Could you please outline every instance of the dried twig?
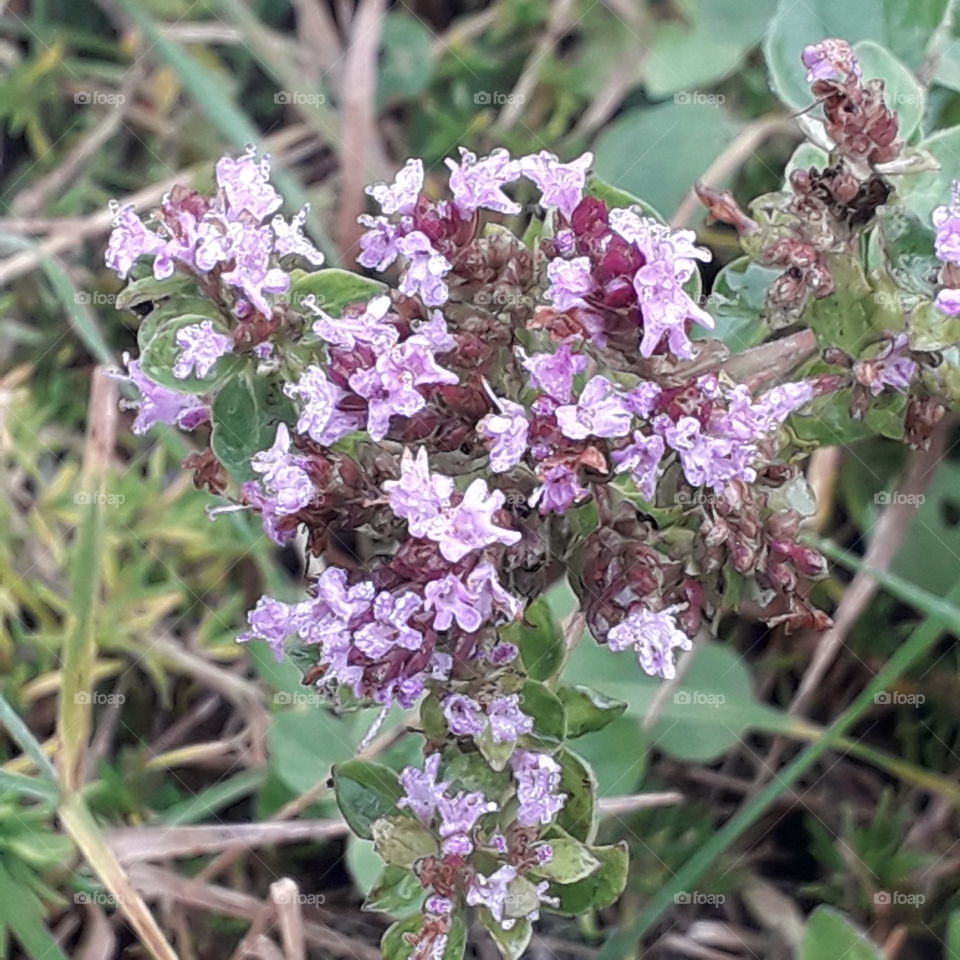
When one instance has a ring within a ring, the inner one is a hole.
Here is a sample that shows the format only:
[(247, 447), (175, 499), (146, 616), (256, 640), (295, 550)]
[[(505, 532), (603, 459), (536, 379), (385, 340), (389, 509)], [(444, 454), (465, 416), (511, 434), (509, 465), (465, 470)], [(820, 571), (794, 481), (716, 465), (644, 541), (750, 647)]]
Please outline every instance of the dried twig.
[(287, 877), (274, 882), (270, 888), (271, 899), (275, 908), (286, 960), (306, 960), (306, 952), (303, 917), (298, 885), (291, 878)]
[(512, 128), (520, 117), (526, 103), (531, 97), (536, 87), (542, 63), (562, 37), (575, 13), (576, 5), (575, 0), (556, 0), (552, 5), (550, 18), (546, 29), (526, 64), (518, 80), (500, 112), (492, 129), (494, 133), (499, 134)]
[(342, 91), (342, 115), (344, 119), (341, 130), (340, 161), (340, 202), (336, 213), (335, 234), (341, 258), (345, 262), (352, 261), (357, 250), (362, 229), (356, 219), (364, 210), (363, 185), (376, 178), (382, 155), (376, 118), (377, 57), (383, 19), (386, 9), (386, 0), (362, 0), (352, 21), (349, 42), (344, 64)]
[[(206, 884), (147, 864), (136, 864), (130, 868), (131, 879), (147, 899), (169, 898), (186, 906), (252, 921), (261, 909), (261, 901), (249, 895), (224, 887)], [(361, 941), (347, 937), (317, 922), (306, 920), (303, 925), (304, 938), (307, 944), (317, 947), (332, 956), (364, 960), (379, 960), (380, 954), (377, 949)]]
[(257, 823), (235, 824), (124, 827), (111, 830), (106, 837), (120, 862), (130, 863), (174, 857), (192, 857), (214, 853), (240, 845), (247, 849), (270, 845), (322, 839), (344, 835), (347, 831), (346, 824), (340, 819), (281, 822), (266, 821)]

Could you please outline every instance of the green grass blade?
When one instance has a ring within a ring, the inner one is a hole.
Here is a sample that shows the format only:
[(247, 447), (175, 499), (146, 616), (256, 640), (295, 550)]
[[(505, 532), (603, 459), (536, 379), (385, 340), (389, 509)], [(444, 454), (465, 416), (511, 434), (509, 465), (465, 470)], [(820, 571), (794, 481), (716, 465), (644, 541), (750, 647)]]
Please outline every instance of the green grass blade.
[(162, 823), (172, 825), (181, 825), (197, 823), (221, 809), (252, 793), (260, 787), (266, 779), (266, 770), (249, 770), (241, 773), (222, 783), (214, 784), (192, 797), (167, 809), (161, 816)]
[(0, 725), (5, 728), (13, 741), (19, 746), (23, 753), (31, 758), (40, 773), (49, 780), (55, 781), (57, 776), (54, 768), (48, 757), (44, 754), (41, 746), (21, 718), (0, 693)]
[(32, 797), (44, 800), (55, 801), (59, 795), (58, 787), (48, 780), (37, 777), (7, 772), (0, 769), (0, 795), (5, 796), (19, 795)]
[(91, 705), (93, 681), (93, 666), (96, 656), (96, 615), (99, 604), (101, 565), (105, 536), (105, 508), (102, 496), (103, 488), (102, 475), (95, 479), (88, 474), (87, 481), (92, 489), (78, 530), (71, 571), (71, 623), (64, 641), (58, 711), (58, 729), (60, 740), (58, 765), (64, 790), (69, 793), (82, 787), (84, 760), (91, 727)]
[(42, 906), (30, 890), (14, 880), (0, 859), (0, 926), (7, 927), (28, 956), (36, 960), (68, 960), (44, 924)]
[(829, 540), (807, 536), (805, 540), (832, 560), (848, 569), (866, 573), (884, 587), (889, 593), (902, 602), (912, 606), (925, 615), (939, 617), (950, 630), (960, 632), (960, 608), (947, 600), (929, 592), (907, 580), (895, 574), (873, 568), (865, 565), (860, 558), (844, 550)]

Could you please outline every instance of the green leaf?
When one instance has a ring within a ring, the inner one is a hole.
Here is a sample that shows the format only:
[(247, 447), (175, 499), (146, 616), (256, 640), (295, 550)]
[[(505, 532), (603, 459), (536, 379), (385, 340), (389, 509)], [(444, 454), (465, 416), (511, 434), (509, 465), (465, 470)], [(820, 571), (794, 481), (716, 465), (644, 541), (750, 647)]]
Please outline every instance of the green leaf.
[(427, 739), (441, 741), (446, 738), (448, 732), (446, 722), (442, 710), (439, 698), (435, 693), (431, 692), (422, 700), (420, 707), (420, 726)]
[(717, 322), (713, 331), (695, 324), (691, 335), (696, 339), (716, 339), (721, 341), (735, 353), (761, 343), (769, 331), (763, 319), (768, 288), (781, 271), (759, 265), (747, 257), (741, 257), (724, 266), (718, 273), (706, 302), (707, 309)]
[(523, 666), (532, 679), (543, 681), (553, 676), (563, 664), (565, 648), (561, 631), (553, 616), (545, 598), (541, 597), (527, 605), (522, 622), (510, 624), (500, 629), (501, 640), (517, 645)]
[[(349, 836), (347, 845), (346, 862), (351, 876), (357, 889), (364, 894), (368, 894), (382, 875), (384, 868), (383, 860), (376, 851), (372, 842), (355, 836)], [(397, 870), (405, 874), (409, 872), (392, 866), (386, 869)]]
[(690, 93), (712, 85), (734, 71), (749, 49), (761, 40), (766, 25), (775, 8), (775, 0), (712, 0), (708, 3), (700, 3), (695, 0), (684, 0), (669, 19), (656, 18), (651, 49), (645, 60), (645, 87), (649, 97), (658, 98), (680, 91)]
[(291, 302), (295, 305), (301, 304), (304, 297), (312, 294), (321, 308), (333, 317), (340, 317), (344, 308), (350, 304), (365, 303), (375, 296), (385, 291), (385, 284), (339, 268), (327, 268), (302, 275), (294, 281), (290, 296)]
[(939, 169), (907, 174), (896, 177), (897, 200), (905, 205), (924, 223), (930, 223), (933, 210), (938, 206), (950, 202), (953, 180), (956, 175), (956, 158), (960, 153), (960, 126), (954, 126), (937, 132), (921, 142), (917, 148), (927, 151), (939, 164)]
[(927, 298), (932, 298), (937, 280), (940, 264), (934, 253), (934, 232), (931, 226), (903, 206), (882, 206), (877, 210), (877, 215), (883, 252), (891, 275), (899, 286), (910, 293)]
[(293, 405), (282, 392), (279, 381), (258, 377), (238, 376), (227, 382), (215, 397), (211, 409), (212, 430), (211, 447), (216, 457), (238, 481), (250, 480), (255, 476), (249, 461), (253, 455), (272, 446), (279, 421), (291, 423), (295, 417)]
[[(758, 703), (753, 695), (750, 674), (742, 660), (728, 648), (718, 644), (704, 644), (698, 648), (685, 675), (672, 694), (660, 706), (658, 720), (648, 734), (653, 744), (675, 758), (690, 762), (711, 762), (739, 742), (748, 730), (778, 728), (784, 725), (783, 715)], [(614, 653), (591, 642), (581, 642), (571, 657), (566, 672), (628, 703), (627, 715), (640, 720), (645, 717), (662, 688), (662, 681), (648, 676), (641, 671), (632, 652)], [(637, 723), (635, 736), (625, 744), (621, 764), (625, 777), (631, 768), (642, 766), (645, 742)]]
[[(408, 870), (399, 867), (387, 866), (370, 890), (362, 906), (363, 910), (381, 912), (396, 918), (403, 918), (420, 910), (426, 892), (415, 874)], [(365, 841), (353, 841), (361, 843)]]
[(805, 933), (799, 948), (798, 960), (835, 960), (839, 957), (849, 960), (881, 960), (882, 953), (866, 936), (855, 929), (841, 914), (828, 907), (818, 907), (808, 921)]
[(0, 901), (4, 903), (2, 924), (10, 930), (25, 952), (33, 960), (66, 960), (66, 956), (44, 924), (44, 907), (32, 890), (15, 881), (0, 857)]
[(793, 417), (790, 422), (791, 428), (799, 441), (824, 446), (849, 444), (857, 440), (878, 434), (894, 439), (903, 439), (906, 398), (904, 394), (885, 392), (872, 400), (863, 420), (854, 420), (850, 414), (850, 391), (845, 389), (814, 400), (809, 407), (806, 415)]
[(509, 930), (505, 930), (492, 916), (486, 908), (482, 908), (479, 915), (482, 925), (487, 929), (498, 948), (504, 960), (517, 960), (524, 955), (532, 936), (532, 925), (530, 921), (525, 919), (519, 919)]
[[(842, 38), (853, 44), (866, 39), (885, 46), (910, 69), (915, 70), (922, 64), (929, 37), (942, 18), (947, 0), (927, 0), (923, 3), (905, 4), (900, 0), (814, 0), (798, 3), (793, 0), (780, 0), (777, 11), (771, 22), (764, 45), (764, 50), (774, 91), (791, 109), (807, 108), (814, 102), (805, 79), (806, 69), (799, 60), (804, 47), (830, 37)], [(871, 74), (865, 70), (864, 79), (872, 79)]]
[(558, 695), (538, 681), (528, 680), (522, 688), (521, 711), (534, 718), (534, 735), (555, 744), (562, 742), (566, 735), (566, 719), (564, 706)]
[(634, 194), (642, 194), (653, 207), (669, 215), (677, 208), (694, 182), (703, 175), (712, 161), (739, 132), (741, 124), (726, 113), (720, 105), (691, 102), (664, 104), (627, 110), (599, 136), (595, 145), (595, 170), (600, 177), (619, 188)]
[(948, 316), (932, 303), (926, 302), (920, 304), (911, 314), (909, 322), (909, 335), (911, 348), (922, 350), (945, 350), (960, 342), (960, 316)]
[(559, 900), (559, 905), (550, 911), (570, 916), (577, 916), (608, 906), (616, 901), (623, 892), (627, 881), (629, 856), (627, 843), (623, 841), (615, 845), (590, 847), (590, 853), (600, 864), (589, 875), (573, 883), (556, 883), (551, 885), (548, 892)]
[(383, 19), (381, 45), (381, 59), (377, 79), (377, 102), (381, 106), (395, 99), (416, 97), (429, 85), (433, 68), (432, 37), (430, 32), (420, 19), (403, 13), (390, 13)]
[(364, 839), (373, 839), (372, 826), (373, 822), (390, 814), (398, 812), (396, 805), (403, 793), (394, 771), (384, 765), (370, 761), (354, 759), (333, 766), (334, 791), (339, 809), (353, 832)]
[[(624, 714), (601, 731), (584, 735), (577, 740), (576, 749), (592, 769), (598, 785), (598, 796), (603, 797), (635, 793), (643, 782), (649, 758), (650, 734), (642, 730), (640, 723), (632, 715)], [(623, 753), (627, 744), (627, 756)]]
[(572, 838), (560, 837), (549, 842), (553, 855), (547, 863), (532, 869), (531, 873), (560, 884), (569, 884), (582, 880), (601, 866), (600, 861), (592, 852), (588, 846)]
[[(290, 710), (273, 713), (267, 735), (268, 751), (272, 770), (292, 790), (298, 793), (308, 791), (326, 776), (334, 764), (347, 760), (354, 756), (363, 734), (363, 725), (370, 720), (357, 714), (337, 718), (330, 710), (315, 707), (308, 710)], [(282, 702), (290, 696), (281, 692), (277, 696)]]
[[(405, 940), (405, 935), (416, 935), (422, 928), (425, 919), (418, 914), (396, 922), (385, 932), (381, 942), (381, 952), (382, 960), (409, 960), (415, 948)], [(440, 960), (461, 960), (465, 951), (467, 939), (467, 931), (463, 911), (458, 911), (453, 915), (446, 945)]]
[(489, 724), (474, 740), (482, 756), (494, 771), (499, 772), (504, 770), (516, 746), (516, 741), (498, 742), (494, 741)]
[[(937, 595), (945, 595), (957, 579), (957, 557), (960, 553), (960, 526), (954, 520), (960, 513), (960, 465), (947, 459), (939, 465), (921, 500), (916, 504), (907, 533), (893, 563), (892, 571)], [(887, 503), (891, 499), (887, 491)]]
[(503, 794), (508, 785), (509, 775), (502, 771), (493, 770), (478, 752), (464, 753), (452, 745), (445, 753), (442, 774), (444, 780), (450, 781), (453, 788), (481, 792), (489, 799), (496, 798)]
[(115, 305), (118, 310), (126, 309), (146, 303), (159, 301), (192, 290), (196, 290), (196, 281), (191, 277), (182, 273), (175, 273), (170, 277), (158, 280), (152, 274), (139, 279), (130, 281), (127, 285), (116, 297)]
[(565, 686), (559, 688), (557, 693), (566, 710), (567, 734), (568, 738), (576, 738), (587, 733), (601, 730), (620, 716), (628, 706), (625, 701), (607, 697), (589, 687), (581, 685)]
[[(182, 379), (176, 378), (171, 370), (181, 351), (176, 339), (178, 332), (185, 327), (210, 320), (201, 314), (186, 314), (167, 321), (160, 325), (144, 348), (140, 358), (141, 370), (152, 380), (161, 385), (178, 392), (199, 394), (208, 392), (235, 374), (243, 363), (242, 358), (229, 353), (219, 358), (206, 377), (200, 378), (192, 375)], [(219, 333), (229, 335), (229, 330), (213, 320), (214, 329)]]
[(854, 52), (860, 62), (863, 78), (882, 78), (885, 82), (884, 99), (888, 108), (897, 113), (900, 120), (899, 136), (908, 141), (919, 127), (924, 113), (926, 99), (924, 89), (911, 71), (887, 49), (871, 40), (864, 40), (854, 45)]
[(388, 866), (410, 868), (421, 858), (438, 853), (437, 841), (432, 833), (417, 820), (407, 816), (397, 814), (375, 820), (371, 826), (375, 851)]
[(875, 336), (872, 330), (870, 319), (873, 307), (872, 293), (861, 266), (852, 256), (845, 254), (833, 254), (827, 256), (827, 264), (834, 279), (836, 288), (832, 294), (820, 300), (811, 298), (803, 315), (803, 319), (813, 330), (816, 335), (818, 344), (823, 348), (837, 346), (855, 356), (859, 355)]
[(579, 756), (566, 748), (562, 748), (555, 757), (561, 768), (561, 779), (559, 791), (567, 794), (567, 802), (557, 816), (557, 824), (571, 836), (586, 843), (591, 843), (596, 835), (597, 823), (597, 811), (596, 807), (597, 789), (596, 781), (590, 768)]
[(625, 190), (615, 187), (595, 174), (589, 174), (586, 184), (586, 194), (602, 201), (607, 205), (608, 209), (616, 209), (634, 206), (639, 207), (644, 215), (650, 216), (662, 222), (666, 222), (662, 214), (646, 201)]
[(960, 91), (960, 39), (954, 38), (948, 45), (939, 58), (933, 81), (954, 91)]
[(170, 300), (163, 300), (141, 319), (137, 332), (137, 341), (141, 355), (162, 325), (178, 317), (189, 314), (206, 319), (217, 320), (219, 315), (212, 303), (208, 300), (195, 296), (187, 296), (182, 294)]

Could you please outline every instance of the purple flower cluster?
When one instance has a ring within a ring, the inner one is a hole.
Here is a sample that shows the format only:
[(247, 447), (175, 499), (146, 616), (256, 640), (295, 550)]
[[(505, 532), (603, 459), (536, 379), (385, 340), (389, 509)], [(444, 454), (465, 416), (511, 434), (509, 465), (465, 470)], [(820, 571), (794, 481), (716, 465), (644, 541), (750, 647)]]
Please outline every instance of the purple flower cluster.
[[(454, 885), (443, 884), (443, 892), (430, 895), (430, 913), (447, 914), (452, 906), (451, 896), (462, 887), (467, 905), (486, 907), (495, 921), (507, 931), (522, 917), (533, 920), (539, 916), (539, 904), (557, 906), (557, 901), (547, 896), (548, 881), (531, 882), (525, 875), (526, 870), (543, 866), (553, 859), (553, 847), (548, 843), (530, 843), (538, 832), (549, 825), (565, 803), (566, 795), (557, 792), (561, 776), (559, 764), (549, 755), (518, 749), (513, 752), (511, 768), (518, 811), (513, 832), (520, 831), (523, 836), (522, 847), (530, 852), (518, 856), (504, 833), (480, 826), (483, 817), (500, 811), (502, 807), (478, 791), (452, 791), (450, 780), (439, 780), (442, 754), (432, 753), (421, 769), (406, 767), (398, 777), (404, 792), (397, 806), (410, 810), (420, 823), (435, 833), (443, 863), (453, 868)], [(501, 860), (495, 870), (485, 875), (463, 861), (479, 847)], [(519, 913), (513, 903), (532, 901)]]
[(423, 194), (424, 174), (422, 160), (410, 158), (391, 184), (382, 183), (366, 188), (369, 195), (381, 206), (380, 216), (363, 215), (359, 220), (367, 229), (361, 239), (360, 265), (383, 272), (401, 256), (405, 262), (398, 289), (408, 296), (418, 296), (427, 307), (441, 306), (450, 298), (447, 277), (452, 269), (456, 244), (470, 228), (479, 211), (486, 210), (503, 215), (517, 215), (522, 208), (503, 191), (525, 176), (541, 190), (541, 204), (567, 213), (580, 202), (592, 157), (589, 153), (566, 165), (546, 151), (514, 160), (502, 147), (482, 158), (461, 147), (459, 163), (448, 157), (450, 200), (432, 201)]
[(845, 41), (833, 38), (829, 38), (816, 44), (809, 45), (804, 48), (801, 57), (803, 64), (807, 68), (806, 81), (811, 84), (818, 81), (845, 81), (858, 79), (861, 75), (861, 68), (849, 44)]
[(569, 222), (553, 245), (555, 255), (547, 264), (548, 287), (544, 293), (557, 313), (575, 316), (579, 335), (587, 334), (600, 347), (624, 325), (640, 333), (637, 350), (646, 359), (665, 347), (677, 357), (690, 358), (694, 352), (687, 333), (691, 321), (712, 330), (714, 319), (696, 303), (684, 287), (697, 271), (696, 262), (711, 259), (708, 251), (696, 245), (693, 231), (671, 229), (635, 207), (608, 211), (601, 201), (586, 197), (571, 211)]
[(480, 791), (462, 791), (451, 794), (448, 781), (437, 782), (441, 754), (433, 754), (426, 761), (422, 772), (414, 767), (404, 768), (399, 779), (405, 793), (398, 803), (401, 808), (409, 808), (421, 823), (436, 830), (440, 840), (440, 848), (443, 853), (464, 857), (473, 852), (476, 842), (475, 829), (480, 818), (499, 809), (497, 803), (488, 800)]
[(202, 379), (206, 378), (218, 360), (232, 350), (233, 344), (230, 337), (216, 331), (211, 320), (204, 320), (199, 323), (186, 326), (177, 331), (176, 340), (179, 351), (177, 358), (172, 367), (172, 373), (178, 380), (193, 376)]
[(626, 619), (612, 628), (607, 634), (607, 642), (611, 650), (620, 651), (632, 648), (636, 653), (641, 666), (648, 675), (671, 680), (676, 675), (674, 650), (690, 650), (692, 645), (690, 638), (678, 626), (671, 610), (655, 612), (643, 607), (638, 607), (630, 613)]
[(249, 616), (251, 630), (240, 639), (258, 638), (269, 641), (278, 660), (282, 658), (284, 641), (295, 633), (304, 644), (317, 645), (319, 661), (325, 665), (325, 683), (350, 690), (355, 697), (389, 705), (395, 700), (407, 708), (422, 695), (425, 680), (447, 680), (452, 664), (450, 655), (436, 650), (436, 637), (430, 628), (421, 597), (412, 591), (392, 592), (378, 589), (370, 579), (349, 583), (346, 570), (329, 566), (315, 581), (311, 596), (296, 604), (288, 604), (263, 596)]
[(431, 319), (401, 340), (400, 318), (390, 310), (390, 299), (384, 296), (375, 298), (364, 308), (341, 319), (330, 317), (311, 299), (305, 303), (318, 317), (313, 326), (314, 332), (327, 343), (327, 370), (312, 365), (297, 384), (288, 386), (287, 393), (301, 402), (302, 415), (297, 428), (322, 445), (329, 446), (349, 433), (365, 429), (374, 440), (381, 440), (389, 433), (392, 417), (413, 417), (427, 406), (426, 387), (458, 384), (458, 375), (438, 365), (435, 354), (449, 352), (456, 344), (441, 313), (436, 310)]
[(505, 497), (502, 491), (489, 489), (484, 479), (474, 479), (462, 494), (456, 492), (452, 478), (430, 472), (425, 449), (421, 447), (415, 457), (405, 450), (401, 464), (400, 478), (383, 484), (391, 508), (396, 515), (406, 519), (411, 536), (436, 542), (444, 558), (454, 564), (473, 551), (498, 543), (508, 546), (521, 540), (521, 533), (496, 525), (493, 517), (504, 505)]
[(550, 755), (517, 748), (513, 753), (510, 760), (511, 768), (517, 785), (516, 794), (518, 803), (517, 822), (524, 827), (549, 824), (566, 803), (567, 795), (558, 791), (561, 781), (561, 766)]
[(542, 880), (533, 886), (533, 892), (537, 905), (519, 916), (509, 916), (510, 902), (521, 901), (521, 897), (512, 892), (516, 889), (515, 883), (520, 875), (516, 867), (506, 863), (487, 878), (478, 873), (474, 874), (467, 889), (466, 901), (469, 906), (485, 906), (494, 920), (503, 929), (508, 931), (512, 929), (520, 918), (532, 921), (539, 919), (539, 904), (557, 907), (560, 900), (545, 895), (550, 883)]
[(127, 367), (127, 375), (115, 374), (116, 378), (130, 383), (138, 390), (140, 397), (138, 401), (124, 401), (128, 405), (138, 411), (132, 429), (135, 434), (142, 435), (156, 424), (175, 425), (188, 432), (209, 420), (209, 408), (198, 396), (177, 392), (156, 383), (144, 374), (139, 361), (130, 359), (126, 354), (123, 359)]
[[(540, 630), (538, 600), (567, 572), (592, 636), (615, 652), (630, 649), (650, 677), (675, 678), (678, 654), (725, 608), (727, 576), (736, 575), (767, 605), (760, 618), (789, 628), (823, 629), (830, 618), (810, 605), (801, 581), (824, 573), (825, 560), (798, 540), (803, 516), (777, 490), (802, 481), (784, 422), (824, 393), (847, 387), (861, 414), (873, 396), (913, 388), (923, 356), (904, 334), (882, 334), (861, 358), (828, 349), (822, 359), (845, 370), (758, 390), (732, 381), (720, 359), (723, 345), (693, 340), (694, 327), (711, 330), (715, 322), (698, 300), (698, 270), (710, 257), (691, 230), (673, 230), (638, 204), (616, 209), (586, 191), (590, 153), (565, 164), (548, 151), (517, 157), (499, 148), (482, 157), (463, 149), (447, 163), (446, 185), (425, 185), (424, 162), (411, 158), (391, 181), (366, 190), (380, 213), (363, 216), (359, 263), (372, 270), (400, 269), (390, 286), (323, 270), (308, 278), (315, 297), (277, 297), (291, 287), (294, 258), (318, 265), (323, 259), (303, 233), (307, 210), (285, 220), (264, 159), (253, 151), (218, 162), (213, 197), (176, 187), (146, 222), (129, 205), (117, 207), (106, 262), (123, 278), (146, 256), (160, 280), (179, 270), (194, 288), (178, 321), (166, 318), (185, 284), (179, 278), (141, 331), (147, 374), (138, 360), (127, 361), (127, 378), (140, 392), (134, 432), (162, 423), (192, 430), (213, 420), (187, 461), (198, 484), (259, 515), (265, 532), (281, 545), (300, 534), (315, 569), (299, 601), (260, 597), (241, 640), (263, 640), (280, 660), (288, 642), (309, 662), (303, 681), (343, 708), (423, 705), (420, 720), (429, 755), (422, 769), (407, 767), (400, 775), (403, 797), (379, 822), (386, 857), (390, 830), (423, 840), (428, 852), (409, 867), (425, 891), (423, 927), (403, 934), (418, 960), (442, 954), (465, 902), (506, 932), (555, 902), (546, 890), (582, 869), (570, 864), (565, 805), (574, 789), (567, 746), (551, 748), (541, 697), (519, 695), (556, 681), (529, 668), (530, 637)], [(860, 85), (860, 68), (848, 45), (826, 40), (804, 50), (803, 61), (840, 155), (863, 160), (791, 179), (790, 210), (809, 202), (833, 240), (848, 240), (886, 188), (878, 165), (898, 153), (897, 126), (876, 83)], [(803, 232), (781, 249), (768, 237), (752, 258), (787, 268), (779, 287), (808, 271), (799, 299), (778, 288), (783, 303), (813, 303), (834, 288), (809, 279), (814, 261), (832, 283), (826, 256)], [(950, 203), (934, 210), (942, 311), (960, 316), (960, 180)], [(705, 191), (716, 214), (754, 234), (777, 226), (748, 219), (726, 195)], [(912, 394), (907, 434), (935, 421), (935, 403), (918, 411)], [(716, 496), (687, 496), (690, 487), (716, 490)], [(540, 204), (520, 205), (534, 187)], [(514, 230), (492, 218), (516, 218)]]
[(938, 292), (935, 302), (939, 309), (950, 316), (960, 315), (960, 272), (954, 268), (960, 267), (960, 180), (955, 180), (953, 186), (952, 196), (950, 204), (938, 206), (933, 212), (932, 219), (936, 231), (935, 240), (935, 251), (938, 258), (945, 264), (945, 286)]
[(531, 733), (533, 729), (533, 719), (521, 711), (517, 694), (494, 698), (487, 703), (486, 710), (477, 702), (465, 694), (453, 693), (444, 700), (442, 707), (450, 732), (458, 736), (479, 737), (487, 728), (494, 743), (507, 743), (516, 741), (519, 737)]
[[(210, 199), (180, 188), (166, 197), (153, 217), (158, 228), (152, 231), (137, 215), (132, 204), (114, 207), (114, 224), (106, 254), (106, 264), (124, 279), (141, 256), (154, 256), (153, 273), (157, 279), (169, 278), (178, 266), (197, 276), (215, 274), (237, 294), (236, 313), (241, 316), (252, 308), (267, 316), (271, 311), (270, 294), (281, 294), (289, 288), (289, 275), (277, 264), (281, 257), (297, 256), (317, 266), (323, 262), (323, 256), (301, 233), (306, 214), (305, 208), (289, 223), (276, 213), (283, 200), (269, 183), (269, 157), (258, 158), (252, 146), (240, 158), (224, 157), (216, 164), (216, 194)], [(209, 351), (213, 343), (207, 335), (205, 349)], [(264, 221), (272, 214), (276, 214), (267, 225)]]

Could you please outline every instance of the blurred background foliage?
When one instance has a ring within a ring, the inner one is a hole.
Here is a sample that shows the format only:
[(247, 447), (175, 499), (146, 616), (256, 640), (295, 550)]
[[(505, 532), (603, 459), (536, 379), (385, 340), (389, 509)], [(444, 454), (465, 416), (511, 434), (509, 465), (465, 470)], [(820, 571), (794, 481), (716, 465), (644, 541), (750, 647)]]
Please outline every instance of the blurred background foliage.
[[(960, 122), (960, 35), (951, 0), (408, 0), (0, 0), (0, 727), (0, 956), (278, 956), (272, 926), (287, 957), (303, 956), (287, 921), (302, 932), (311, 956), (374, 957), (384, 918), (358, 909), (378, 866), (364, 841), (347, 842), (326, 787), (329, 765), (362, 751), (400, 768), (418, 749), (399, 713), (363, 746), (369, 715), (335, 716), (316, 704), (292, 663), (275, 664), (262, 645), (237, 646), (246, 610), (261, 592), (296, 596), (303, 566), (296, 550), (278, 551), (242, 512), (207, 520), (212, 497), (194, 489), (180, 465), (192, 440), (166, 431), (135, 439), (98, 370), (135, 348), (135, 327), (113, 307), (118, 284), (101, 264), (112, 197), (149, 209), (176, 180), (209, 185), (213, 160), (254, 140), (271, 150), (290, 209), (312, 202), (311, 231), (333, 262), (353, 263), (363, 184), (389, 175), (410, 155), (435, 168), (458, 147), (554, 151), (566, 159), (590, 148), (600, 177), (644, 199), (676, 225), (693, 226), (716, 255), (705, 280), (738, 254), (734, 235), (706, 225), (689, 189), (700, 176), (746, 200), (778, 186), (801, 133), (788, 111), (810, 106), (797, 55), (804, 44), (833, 34), (889, 49), (902, 84), (928, 88), (915, 139)], [(808, 477), (821, 498), (818, 531), (897, 577), (856, 607), (836, 663), (798, 709), (790, 710), (817, 641), (729, 618), (668, 703), (655, 703), (657, 685), (624, 659), (581, 643), (568, 674), (628, 702), (620, 720), (580, 741), (605, 797), (603, 834), (631, 844), (631, 882), (623, 902), (598, 916), (546, 920), (531, 951), (534, 956), (594, 957), (608, 930), (628, 924), (803, 743), (815, 743), (911, 633), (960, 580), (960, 478), (955, 425), (946, 424), (932, 453), (910, 455), (894, 440), (851, 441), (813, 456)], [(653, 957), (960, 958), (957, 821), (960, 732), (960, 649), (948, 634), (851, 731), (718, 858), (698, 887), (659, 912), (645, 940), (627, 950)], [(841, 565), (818, 590), (836, 608), (848, 598), (853, 571)], [(571, 594), (561, 585), (547, 598), (554, 630), (572, 614)], [(892, 507), (888, 493), (902, 485), (926, 497), (921, 506)], [(741, 347), (756, 342), (752, 316), (729, 316)]]

